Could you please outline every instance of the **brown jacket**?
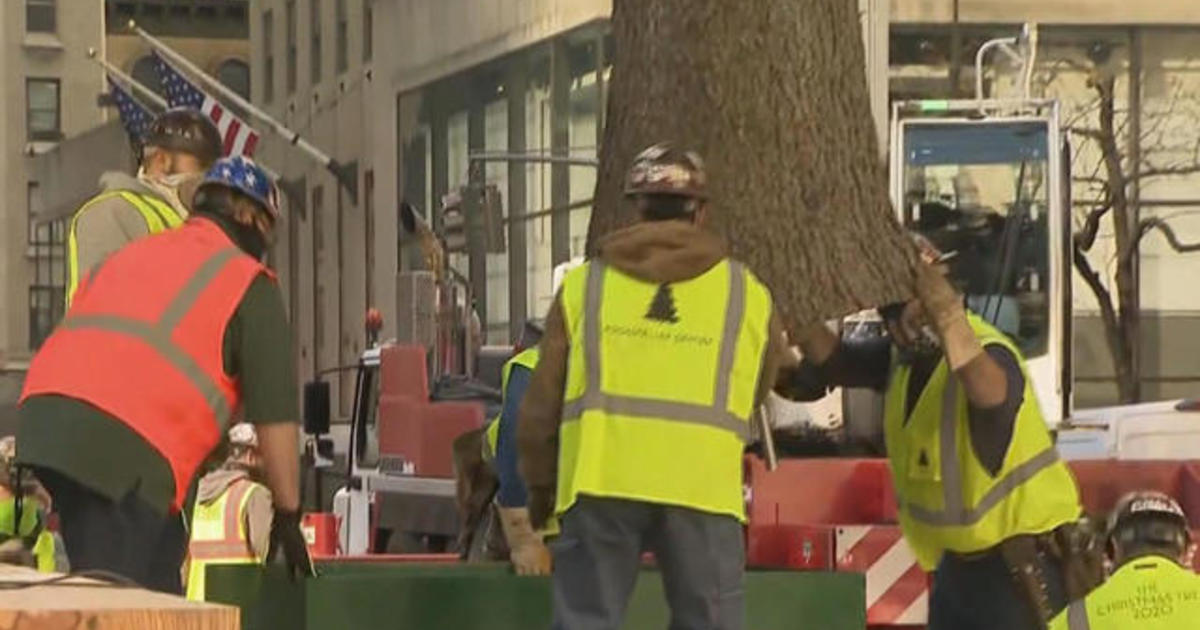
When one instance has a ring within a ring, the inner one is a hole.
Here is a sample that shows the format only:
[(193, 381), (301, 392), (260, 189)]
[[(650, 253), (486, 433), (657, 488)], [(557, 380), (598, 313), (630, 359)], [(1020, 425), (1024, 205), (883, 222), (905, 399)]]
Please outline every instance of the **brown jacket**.
[[(553, 495), (557, 476), (558, 438), (569, 349), (569, 341), (560, 302), (557, 296), (547, 316), (544, 335), (540, 342), (540, 358), (520, 407), (517, 439), (520, 471), (529, 489), (532, 507), (536, 493)], [(701, 275), (727, 256), (726, 246), (719, 237), (691, 224), (679, 221), (639, 223), (611, 234), (601, 241), (599, 258), (607, 264), (637, 278), (657, 284), (685, 281)], [(780, 366), (790, 354), (779, 315), (772, 311), (770, 322), (770, 345), (764, 355), (756, 405), (761, 403), (774, 384)]]

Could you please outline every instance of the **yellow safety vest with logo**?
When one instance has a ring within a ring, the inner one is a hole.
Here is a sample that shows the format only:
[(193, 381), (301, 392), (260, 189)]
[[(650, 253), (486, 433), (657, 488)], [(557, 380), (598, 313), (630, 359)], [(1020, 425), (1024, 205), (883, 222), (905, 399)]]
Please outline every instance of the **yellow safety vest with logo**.
[(0, 542), (19, 537), (35, 558), (37, 570), (41, 572), (54, 572), (56, 563), (55, 552), (55, 545), (53, 534), (45, 529), (44, 517), (37, 503), (28, 497), (24, 501), (19, 532), (15, 522), (15, 499), (11, 497), (0, 500)]
[(889, 463), (896, 490), (901, 527), (922, 568), (932, 571), (945, 551), (967, 553), (985, 550), (1016, 534), (1040, 534), (1077, 519), (1082, 512), (1077, 485), (1068, 467), (1060, 460), (1043, 419), (1022, 355), (1004, 334), (971, 313), (968, 320), (981, 345), (1000, 344), (1015, 355), (1025, 376), (1024, 398), (1016, 418), (1012, 437), (1000, 471), (993, 477), (976, 456), (970, 438), (966, 395), (943, 359), (934, 370), (906, 421), (904, 417), (911, 367), (904, 365), (895, 366), (885, 397), (885, 437)]
[(745, 520), (741, 455), (748, 436), (768, 333), (772, 302), (769, 291), (740, 263), (726, 258), (695, 279), (661, 285), (645, 282), (596, 261), (572, 270), (566, 277), (560, 295), (570, 344), (560, 437), (556, 512), (566, 512), (580, 495), (619, 498), (686, 507)]
[[(503, 402), (507, 402), (507, 387), (512, 370), (514, 366), (521, 366), (531, 371), (535, 369), (540, 356), (538, 347), (535, 346), (524, 350), (514, 356), (503, 365), (501, 372), (501, 392)], [(485, 432), (485, 438), (483, 442), (483, 459), (488, 462), (493, 461), (497, 449), (499, 433), (499, 415), (491, 420)]]
[(173, 206), (157, 197), (126, 190), (104, 192), (94, 197), (82, 206), (72, 218), (68, 232), (67, 246), (68, 276), (66, 291), (66, 307), (69, 309), (83, 272), (88, 270), (79, 270), (78, 249), (76, 234), (76, 224), (80, 216), (95, 203), (117, 197), (122, 198), (137, 210), (145, 222), (148, 233), (152, 234), (180, 226), (185, 219)]
[(1200, 626), (1200, 576), (1190, 570), (1163, 556), (1150, 555), (1128, 561), (1084, 599), (1075, 601), (1050, 622), (1049, 630), (1189, 630)]
[(266, 559), (255, 554), (251, 547), (245, 525), (245, 508), (252, 494), (259, 491), (267, 491), (265, 486), (241, 477), (230, 484), (218, 499), (208, 504), (196, 503), (192, 519), (191, 539), (188, 551), (188, 575), (186, 593), (188, 599), (198, 601), (205, 600), (205, 571), (210, 564), (260, 564)]

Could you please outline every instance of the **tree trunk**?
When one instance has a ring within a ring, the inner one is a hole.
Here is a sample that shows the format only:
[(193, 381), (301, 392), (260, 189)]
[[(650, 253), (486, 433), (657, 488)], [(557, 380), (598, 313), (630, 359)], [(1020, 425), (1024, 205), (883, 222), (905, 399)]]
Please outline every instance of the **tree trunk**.
[(912, 296), (913, 250), (892, 211), (870, 111), (860, 26), (854, 2), (839, 0), (614, 0), (615, 61), (594, 208), (588, 235), (588, 251), (594, 254), (599, 237), (633, 220), (632, 209), (622, 198), (623, 177), (632, 158), (645, 146), (662, 141), (697, 150), (705, 158), (709, 174), (711, 227), (728, 238), (732, 254), (747, 263), (771, 289), (790, 329)]

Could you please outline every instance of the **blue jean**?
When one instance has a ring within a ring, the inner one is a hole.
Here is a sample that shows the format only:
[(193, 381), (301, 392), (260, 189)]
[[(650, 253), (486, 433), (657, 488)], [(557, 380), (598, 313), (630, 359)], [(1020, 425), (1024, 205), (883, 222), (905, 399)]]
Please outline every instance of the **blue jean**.
[[(930, 599), (928, 630), (1012, 630), (1037, 629), (1031, 606), (1021, 592), (999, 552), (992, 552), (977, 558), (968, 559), (948, 553), (944, 555), (935, 572)], [(1066, 606), (1066, 595), (1062, 572), (1058, 562), (1041, 556), (1041, 569), (1045, 575), (1051, 609), (1056, 613)]]

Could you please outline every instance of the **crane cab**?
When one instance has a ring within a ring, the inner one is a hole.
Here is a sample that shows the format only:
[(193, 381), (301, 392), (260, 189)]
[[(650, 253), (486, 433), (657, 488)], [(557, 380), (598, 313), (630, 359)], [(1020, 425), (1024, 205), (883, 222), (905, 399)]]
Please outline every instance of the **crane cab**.
[(1026, 356), (1034, 387), (1046, 421), (1053, 426), (1070, 414), (1070, 252), (1068, 158), (1061, 132), (1058, 101), (1042, 100), (996, 101), (903, 101), (893, 105), (891, 132), (890, 195), (902, 225), (929, 238), (943, 251), (956, 253), (949, 261), (951, 280), (963, 294), (968, 308), (1010, 336)]

